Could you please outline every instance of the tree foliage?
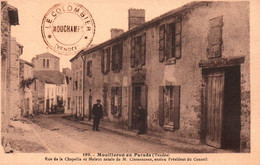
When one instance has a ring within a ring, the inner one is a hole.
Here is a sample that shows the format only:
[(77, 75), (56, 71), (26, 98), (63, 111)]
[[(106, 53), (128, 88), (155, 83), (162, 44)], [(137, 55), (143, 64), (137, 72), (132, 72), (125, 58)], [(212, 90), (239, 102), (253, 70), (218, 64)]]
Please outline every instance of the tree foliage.
[(30, 88), (30, 86), (35, 80), (35, 78), (27, 78), (29, 79), (25, 79), (21, 81), (20, 86), (20, 87), (24, 89), (25, 88)]

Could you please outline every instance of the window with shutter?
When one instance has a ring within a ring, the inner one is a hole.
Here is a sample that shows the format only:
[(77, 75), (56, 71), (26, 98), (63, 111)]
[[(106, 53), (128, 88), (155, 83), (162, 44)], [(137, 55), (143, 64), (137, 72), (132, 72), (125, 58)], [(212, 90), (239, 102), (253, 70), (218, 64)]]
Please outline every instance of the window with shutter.
[(208, 52), (208, 58), (212, 58), (221, 57), (222, 55), (222, 47), (221, 49), (222, 43), (222, 34), (223, 20), (223, 16), (219, 16), (221, 17), (214, 18), (209, 21), (209, 27), (208, 44), (209, 45)]
[(131, 57), (130, 55), (131, 61), (131, 67), (134, 67), (135, 65), (135, 37), (132, 37), (131, 40)]
[(175, 28), (174, 23), (170, 23), (172, 24), (167, 24), (166, 29), (166, 46), (165, 55), (166, 59), (172, 58), (174, 56), (173, 51), (174, 53), (174, 49), (173, 45), (175, 44), (175, 38), (173, 37), (174, 35), (172, 34), (175, 34)]
[(123, 44), (122, 42), (118, 44), (113, 46), (112, 49), (112, 70), (115, 72), (120, 72), (121, 68), (122, 70), (123, 56)]
[(88, 61), (87, 64), (87, 75), (88, 77), (92, 77), (92, 70), (91, 72), (92, 68), (92, 61)]
[(146, 33), (144, 33), (140, 35), (135, 37), (132, 37), (131, 42), (131, 67), (139, 66), (141, 65), (145, 65), (146, 53)]
[(123, 62), (123, 45), (122, 41), (119, 45), (118, 52), (118, 70), (119, 72), (122, 68)]
[(103, 89), (103, 113), (106, 117), (108, 115), (107, 108), (108, 110), (107, 103), (107, 97), (108, 89), (107, 84), (104, 84)]
[(146, 53), (146, 33), (145, 33), (141, 35), (141, 65), (145, 65)]
[(173, 58), (174, 59), (180, 59), (181, 57), (181, 34), (182, 28), (181, 21), (182, 20), (178, 19), (174, 22), (166, 25), (163, 25), (159, 26), (159, 62), (163, 62), (165, 58), (166, 59), (169, 60)]
[(105, 50), (102, 50), (101, 53), (101, 72), (104, 73), (105, 73)]
[(161, 86), (159, 88), (159, 125), (162, 126), (164, 125), (164, 88), (165, 87)]
[(165, 57), (165, 25), (161, 25), (159, 28), (159, 62), (163, 62)]
[(112, 71), (115, 71), (115, 62), (116, 58), (115, 60), (116, 54), (116, 45), (113, 45), (112, 50)]
[(115, 112), (114, 108), (115, 100), (115, 88), (113, 87), (111, 87), (111, 114), (114, 115), (114, 110)]
[(137, 65), (141, 64), (141, 44), (142, 40), (141, 36), (138, 36), (134, 39), (136, 40), (135, 53), (136, 53), (135, 56), (135, 66), (139, 66)]
[(182, 21), (178, 20), (175, 22), (175, 35), (174, 39), (175, 37), (175, 41), (174, 44), (175, 42), (174, 48), (175, 46), (175, 58), (177, 59), (181, 58), (181, 28), (182, 30), (181, 26), (181, 22)]
[(120, 118), (122, 114), (122, 87), (112, 87), (111, 90), (111, 114), (115, 116), (114, 117)]
[(118, 108), (117, 107), (118, 111), (117, 117), (120, 118), (122, 114), (122, 87), (117, 87), (118, 102), (118, 106), (117, 104)]
[(110, 70), (110, 47), (106, 49), (107, 54), (106, 52), (107, 56), (107, 64), (106, 67), (107, 65), (106, 71), (109, 72)]
[(165, 128), (173, 130), (173, 131), (179, 129), (180, 117), (180, 86), (169, 86), (165, 87), (161, 86), (159, 88), (159, 122), (160, 126), (165, 126)]
[(107, 48), (103, 50), (102, 49), (101, 60), (101, 70), (103, 74), (107, 74), (110, 70), (110, 48), (111, 47)]

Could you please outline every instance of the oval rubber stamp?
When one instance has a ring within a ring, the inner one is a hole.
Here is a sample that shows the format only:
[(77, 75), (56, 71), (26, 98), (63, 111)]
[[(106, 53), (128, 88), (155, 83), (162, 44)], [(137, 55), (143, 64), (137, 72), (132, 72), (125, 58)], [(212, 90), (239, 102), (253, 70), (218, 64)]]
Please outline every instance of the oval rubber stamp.
[(85, 7), (81, 5), (76, 3), (70, 4), (57, 4), (52, 7), (45, 15), (42, 21), (41, 30), (44, 41), (52, 50), (60, 54), (67, 55), (73, 55), (83, 49), (88, 47), (92, 41), (95, 33), (95, 24), (93, 19), (89, 11)]

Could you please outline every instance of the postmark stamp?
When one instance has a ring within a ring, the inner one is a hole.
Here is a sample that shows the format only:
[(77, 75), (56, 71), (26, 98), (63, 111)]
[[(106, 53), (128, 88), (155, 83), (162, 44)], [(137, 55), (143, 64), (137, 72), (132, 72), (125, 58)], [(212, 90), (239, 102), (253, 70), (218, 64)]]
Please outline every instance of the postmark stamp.
[(79, 4), (75, 3), (68, 4), (57, 4), (50, 8), (44, 16), (41, 27), (41, 31), (43, 39), (49, 48), (58, 53), (64, 55), (73, 55), (83, 49), (87, 48), (91, 43), (95, 34), (95, 24), (91, 14), (85, 7)]

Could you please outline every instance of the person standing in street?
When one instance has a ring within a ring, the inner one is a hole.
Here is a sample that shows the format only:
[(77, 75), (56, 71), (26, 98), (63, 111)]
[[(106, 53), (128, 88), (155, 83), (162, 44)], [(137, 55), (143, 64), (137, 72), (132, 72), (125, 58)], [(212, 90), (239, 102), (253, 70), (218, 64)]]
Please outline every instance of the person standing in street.
[(93, 131), (100, 131), (99, 128), (100, 119), (101, 119), (103, 115), (103, 111), (101, 103), (101, 100), (99, 99), (97, 99), (97, 104), (94, 104), (93, 106), (92, 113), (94, 118), (93, 125)]
[(139, 131), (137, 134), (143, 134), (145, 133), (146, 121), (146, 110), (141, 107), (143, 106), (139, 105), (138, 107), (137, 114), (137, 127)]

